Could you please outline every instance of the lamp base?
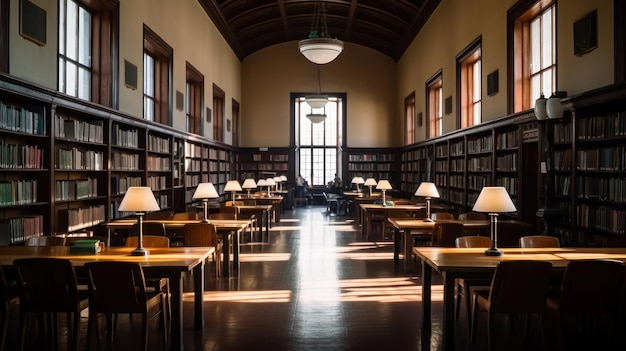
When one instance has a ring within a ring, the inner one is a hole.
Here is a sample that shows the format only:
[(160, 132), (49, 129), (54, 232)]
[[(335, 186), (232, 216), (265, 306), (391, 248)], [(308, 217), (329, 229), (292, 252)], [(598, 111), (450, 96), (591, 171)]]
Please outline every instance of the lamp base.
[(141, 248), (137, 247), (139, 248), (135, 248), (132, 252), (131, 250), (131, 256), (147, 256), (149, 253), (150, 252), (146, 249), (142, 247)]
[(500, 249), (496, 248), (490, 248), (486, 250), (485, 251), (485, 255), (488, 256), (499, 256), (503, 255), (503, 253)]
[(429, 218), (424, 218), (423, 221), (426, 222), (433, 222), (433, 219)]
[(204, 223), (208, 223), (206, 224), (210, 223), (210, 220), (207, 218), (203, 219), (199, 222)]

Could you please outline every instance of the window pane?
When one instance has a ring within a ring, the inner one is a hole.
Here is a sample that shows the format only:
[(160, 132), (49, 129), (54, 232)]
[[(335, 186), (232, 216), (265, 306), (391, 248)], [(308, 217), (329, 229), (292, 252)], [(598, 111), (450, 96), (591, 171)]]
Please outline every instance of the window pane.
[[(530, 78), (530, 86), (531, 92), (530, 90), (531, 101), (534, 101), (533, 102), (538, 98), (539, 98), (541, 91), (541, 84), (540, 77), (539, 75), (535, 75)], [(534, 106), (534, 102), (533, 105), (531, 106)], [(544, 94), (545, 96), (545, 91)]]
[(79, 23), (79, 36), (80, 44), (78, 49), (79, 53), (79, 63), (89, 67), (91, 66), (91, 60), (90, 51), (91, 45), (91, 15), (81, 7), (79, 13), (80, 14)]
[(549, 9), (545, 11), (541, 17), (542, 19), (542, 31), (541, 35), (542, 45), (542, 69), (545, 69), (553, 64), (552, 49), (552, 11)]
[(59, 62), (58, 64), (59, 68), (58, 79), (58, 90), (61, 92), (65, 92), (65, 61), (61, 58), (59, 58)]
[(79, 68), (78, 87), (78, 97), (85, 100), (90, 100), (90, 86), (91, 82), (90, 80), (91, 76), (89, 71), (83, 68)]
[(324, 181), (324, 158), (323, 149), (316, 148), (312, 150), (313, 152), (312, 159), (313, 157), (313, 173), (312, 178), (313, 180), (312, 185), (321, 185), (325, 184)]
[(73, 60), (77, 60), (77, 14), (78, 10), (77, 5), (72, 1), (67, 2), (67, 38), (66, 53), (67, 57)]
[(473, 107), (473, 111), (474, 125), (476, 125), (481, 123), (481, 102), (477, 102)]
[(154, 60), (149, 54), (144, 54), (144, 94), (154, 98), (154, 88), (155, 90), (154, 83)]
[(531, 74), (537, 73), (541, 68), (541, 42), (540, 21), (538, 17), (531, 22), (530, 29), (530, 54), (531, 58), (530, 65), (530, 70)]
[(552, 77), (552, 69), (548, 69), (542, 73), (542, 81), (543, 91), (546, 98), (550, 96), (552, 91), (553, 84)]
[(150, 121), (154, 121), (154, 100), (151, 99), (147, 97), (144, 97), (144, 117), (145, 119)]
[(334, 179), (334, 174), (337, 173), (336, 166), (337, 165), (336, 158), (337, 153), (336, 155), (337, 150), (333, 148), (331, 149), (326, 149), (325, 155), (326, 157), (325, 163), (326, 167), (325, 172), (325, 180), (324, 184), (326, 184)]
[[(59, 40), (59, 53), (62, 55), (66, 54), (65, 53), (65, 38), (66, 34), (65, 29), (66, 29), (65, 10), (65, 0), (61, 0), (59, 6), (59, 36), (58, 34)], [(61, 75), (58, 76), (62, 77)]]
[(66, 64), (66, 77), (65, 75), (66, 83), (66, 93), (72, 96), (76, 96), (77, 90), (76, 92), (77, 86), (77, 68), (75, 64), (68, 62)]
[(324, 129), (326, 122), (325, 120), (324, 122), (318, 123), (312, 123), (308, 122), (312, 125), (312, 145), (321, 146), (319, 145), (324, 145)]

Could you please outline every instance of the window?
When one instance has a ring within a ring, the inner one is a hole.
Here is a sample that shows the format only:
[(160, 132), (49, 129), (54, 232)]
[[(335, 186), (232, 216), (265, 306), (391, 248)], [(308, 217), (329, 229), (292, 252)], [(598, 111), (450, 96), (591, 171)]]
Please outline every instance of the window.
[(460, 92), (458, 93), (460, 106), (460, 127), (464, 128), (480, 124), (481, 122), (482, 84), (481, 45), (481, 40), (480, 38), (475, 41), (457, 57), (457, 72), (459, 75), (457, 82)]
[(239, 103), (235, 100), (233, 98), (232, 103), (232, 130), (231, 128), (232, 136), (232, 145), (235, 146), (239, 146), (239, 115), (240, 107)]
[(59, 0), (59, 29), (58, 66), (58, 90), (69, 95), (111, 107), (117, 107), (117, 95), (113, 92), (116, 86), (114, 79), (118, 75), (115, 69), (117, 58), (112, 55), (117, 52), (118, 12), (118, 3), (105, 0), (86, 1), (82, 0)]
[(429, 121), (428, 130), (427, 134), (429, 138), (433, 138), (442, 135), (443, 131), (443, 114), (442, 81), (442, 75), (441, 71), (432, 78), (426, 83), (428, 117)]
[(170, 84), (171, 67), (173, 54), (173, 49), (168, 45), (150, 29), (144, 25), (144, 112), (144, 119), (167, 125), (170, 125), (170, 99), (171, 95)]
[(551, 1), (545, 1), (531, 2), (527, 1), (509, 10), (509, 30), (514, 50), (508, 50), (513, 57), (513, 69), (508, 71), (513, 72), (514, 93), (510, 102), (514, 113), (534, 107), (534, 102), (542, 93), (548, 97), (556, 89), (556, 68), (555, 15), (556, 7)]
[(213, 87), (213, 139), (217, 141), (224, 141), (224, 117), (225, 99), (225, 95), (224, 91), (214, 84)]
[(405, 98), (405, 123), (406, 129), (405, 140), (405, 144), (408, 145), (415, 143), (416, 139), (415, 138), (415, 94), (414, 92)]
[[(294, 112), (295, 141), (298, 151), (298, 168), (297, 173), (302, 175), (312, 185), (325, 185), (335, 179), (335, 173), (340, 174), (341, 159), (339, 156), (341, 151), (343, 120), (345, 114), (344, 107), (345, 96), (329, 96), (329, 101), (323, 110), (327, 117), (320, 123), (313, 123), (305, 116), (311, 113), (311, 108), (305, 101), (304, 96), (299, 95), (294, 97)], [(316, 109), (316, 113), (322, 112)]]
[(204, 78), (202, 74), (190, 64), (187, 62), (186, 71), (186, 99), (185, 103), (186, 119), (186, 127), (188, 132), (200, 135), (202, 135), (202, 115)]

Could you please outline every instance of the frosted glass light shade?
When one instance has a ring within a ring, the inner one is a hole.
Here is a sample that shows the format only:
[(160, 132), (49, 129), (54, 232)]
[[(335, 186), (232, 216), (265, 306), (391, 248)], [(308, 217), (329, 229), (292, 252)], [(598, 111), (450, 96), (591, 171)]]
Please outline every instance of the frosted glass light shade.
[(313, 113), (311, 113), (306, 115), (306, 116), (312, 123), (316, 124), (321, 123), (326, 119), (327, 115), (325, 114)]
[(236, 180), (229, 180), (225, 186), (224, 191), (231, 192), (243, 191), (238, 181)]
[(536, 101), (535, 99), (535, 117), (537, 117), (537, 119), (541, 121), (547, 118), (548, 116), (546, 110), (546, 104), (548, 100), (544, 97), (542, 93)]
[(310, 95), (305, 97), (305, 102), (313, 109), (320, 109), (325, 107), (329, 100), (327, 95), (318, 94), (316, 95)]
[(218, 198), (219, 196), (213, 184), (211, 183), (200, 183), (197, 187), (192, 197), (194, 199), (201, 199)]
[(118, 209), (119, 211), (140, 212), (158, 211), (160, 208), (152, 191), (149, 187), (129, 187), (125, 194), (125, 195), (120, 204)]
[(422, 182), (419, 186), (415, 193), (416, 196), (420, 196), (428, 198), (439, 198), (440, 196), (437, 189), (435, 184), (431, 182)]
[(381, 180), (379, 180), (376, 187), (377, 190), (389, 190), (393, 189), (389, 181), (385, 179)]
[(286, 182), (288, 179), (285, 175), (281, 175), (280, 177), (282, 182)]
[(260, 179), (257, 183), (257, 187), (267, 186), (268, 185), (266, 179)]
[(547, 100), (546, 107), (546, 113), (548, 118), (553, 119), (557, 119), (562, 118), (563, 114), (563, 110), (560, 98), (553, 96)]
[(479, 195), (473, 208), (473, 211), (478, 212), (494, 213), (511, 212), (516, 211), (516, 208), (511, 199), (508, 193), (504, 187), (483, 187)]
[(309, 38), (299, 41), (299, 50), (308, 60), (316, 64), (326, 64), (331, 62), (336, 59), (343, 49), (343, 42), (340, 40), (332, 38)]
[(274, 178), (267, 178), (266, 181), (266, 185), (268, 186), (272, 186), (276, 185), (276, 181), (275, 183)]

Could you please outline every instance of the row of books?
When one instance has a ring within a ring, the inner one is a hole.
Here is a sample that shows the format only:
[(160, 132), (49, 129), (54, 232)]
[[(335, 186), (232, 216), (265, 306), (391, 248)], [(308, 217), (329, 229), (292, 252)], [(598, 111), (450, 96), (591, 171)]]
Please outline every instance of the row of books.
[(467, 140), (467, 145), (468, 153), (477, 153), (488, 152), (493, 150), (493, 135), (488, 135), (472, 140)]
[(616, 147), (609, 147), (597, 149), (583, 150), (577, 150), (577, 162), (576, 166), (578, 170), (590, 170), (613, 171), (623, 171), (626, 164), (626, 154), (624, 153), (626, 148), (622, 146)]
[(111, 176), (111, 192), (114, 194), (122, 194), (126, 193), (127, 189), (132, 186), (142, 186), (142, 177), (130, 177), (132, 176), (125, 177), (121, 177)]
[(581, 204), (576, 206), (577, 216), (577, 225), (581, 227), (602, 230), (621, 235), (626, 234), (626, 210), (622, 210), (614, 209), (602, 206), (590, 206), (586, 204)]
[(439, 158), (448, 157), (448, 145), (446, 144), (442, 144), (440, 145), (436, 145), (435, 148), (435, 157)]
[(517, 170), (518, 154), (514, 153), (505, 155), (501, 156), (498, 156), (496, 160), (496, 170), (501, 171), (515, 171)]
[(170, 153), (170, 140), (169, 138), (165, 138), (153, 135), (149, 135), (148, 138), (148, 150), (152, 151), (153, 152), (166, 153)]
[(492, 169), (492, 156), (485, 156), (483, 157), (471, 158), (467, 160), (467, 170), (469, 171), (478, 172), (482, 172), (491, 171)]
[(348, 170), (351, 171), (374, 171), (377, 169), (376, 164), (372, 163), (362, 164), (349, 163), (348, 166)]
[(561, 124), (556, 124), (553, 132), (554, 140), (555, 143), (571, 143), (572, 141), (572, 136), (573, 132), (572, 127), (572, 123), (563, 123)]
[(518, 194), (518, 190), (517, 192), (518, 187), (519, 179), (515, 177), (499, 177), (497, 178), (496, 179), (496, 185), (504, 187), (508, 192), (510, 195), (515, 196)]
[(32, 237), (43, 236), (43, 215), (30, 215), (24, 217), (5, 219), (0, 220), (0, 245), (8, 245), (20, 243)]
[(492, 180), (491, 175), (469, 175), (467, 178), (467, 186), (469, 189), (480, 190), (484, 187), (487, 186), (491, 186), (492, 182)]
[(0, 168), (17, 169), (42, 169), (43, 165), (43, 149), (36, 145), (30, 145), (8, 144), (1, 140), (0, 141)]
[(58, 228), (64, 231), (70, 232), (82, 229), (100, 224), (106, 220), (105, 213), (105, 205), (100, 205), (98, 206), (92, 206), (76, 209), (60, 210), (58, 214), (59, 224)]
[(571, 177), (568, 175), (555, 175), (555, 194), (559, 196), (562, 196), (567, 197), (570, 195)]
[(77, 170), (103, 170), (103, 152), (90, 150), (83, 150), (76, 148), (72, 148), (70, 149), (59, 149), (58, 152), (57, 169)]
[(564, 150), (558, 150), (554, 152), (554, 169), (558, 171), (571, 171), (572, 155), (572, 149), (566, 149)]
[(29, 204), (37, 203), (37, 180), (15, 180), (13, 181), (0, 181), (0, 206), (11, 206)]
[(150, 171), (169, 171), (171, 168), (170, 163), (170, 158), (166, 157), (148, 156), (147, 159), (147, 169)]
[(450, 144), (450, 155), (453, 156), (463, 156), (464, 154), (464, 142), (462, 141), (458, 141), (460, 142), (455, 142)]
[(619, 202), (622, 203), (626, 202), (626, 178), (605, 178), (581, 176), (577, 178), (577, 196), (580, 198), (584, 198), (603, 201)]
[(519, 145), (519, 137), (517, 131), (511, 131), (503, 134), (498, 134), (496, 140), (496, 149), (499, 150), (517, 148)]
[(2, 129), (24, 133), (40, 135), (46, 135), (46, 122), (44, 108), (42, 107), (38, 108), (34, 107), (30, 109), (23, 108), (18, 106), (8, 105), (0, 101), (0, 129)]
[(103, 126), (103, 121), (89, 121), (73, 119), (62, 115), (57, 114), (55, 120), (55, 136), (57, 137), (84, 142), (103, 143), (104, 139)]
[(626, 136), (626, 111), (616, 113), (581, 119), (576, 121), (577, 137), (578, 140), (593, 140), (611, 138)]
[(190, 142), (186, 142), (185, 145), (185, 156), (187, 157), (196, 158), (200, 158), (203, 156), (202, 153), (202, 149), (201, 145), (189, 143)]
[(121, 171), (134, 171), (140, 169), (140, 160), (138, 154), (123, 153), (117, 152), (112, 152), (111, 155), (111, 162), (110, 162), (112, 170)]
[(139, 134), (137, 129), (126, 129), (122, 128), (117, 124), (113, 124), (112, 128), (111, 137), (111, 141), (112, 145), (123, 147), (135, 148), (139, 148)]
[(159, 190), (166, 189), (167, 187), (167, 177), (163, 176), (149, 176), (147, 179), (147, 183), (149, 187), (153, 190)]
[(201, 164), (200, 160), (194, 159), (185, 159), (185, 170), (188, 172), (200, 172), (201, 170)]
[(390, 154), (352, 154), (348, 156), (348, 158), (350, 162), (393, 162), (395, 158), (394, 159), (394, 155)]
[(57, 180), (55, 186), (55, 200), (60, 201), (64, 201), (81, 199), (98, 196), (98, 180), (95, 178), (89, 178), (87, 179), (65, 180)]
[(452, 175), (449, 177), (450, 183), (449, 181), (449, 185), (453, 187), (464, 188), (465, 186), (465, 177), (461, 175)]

